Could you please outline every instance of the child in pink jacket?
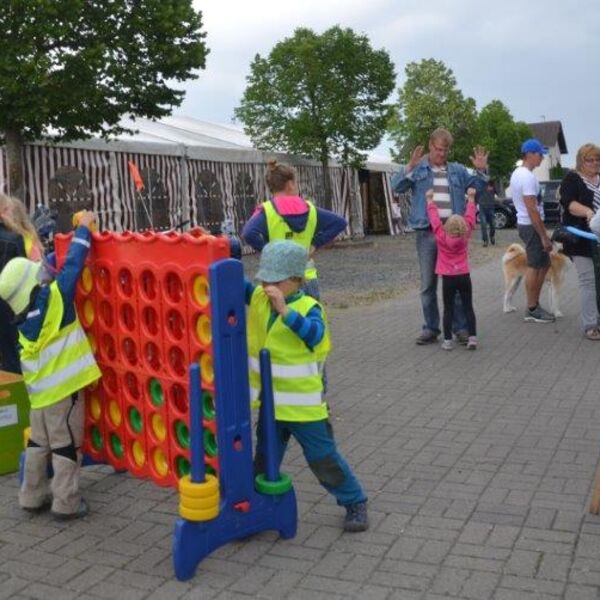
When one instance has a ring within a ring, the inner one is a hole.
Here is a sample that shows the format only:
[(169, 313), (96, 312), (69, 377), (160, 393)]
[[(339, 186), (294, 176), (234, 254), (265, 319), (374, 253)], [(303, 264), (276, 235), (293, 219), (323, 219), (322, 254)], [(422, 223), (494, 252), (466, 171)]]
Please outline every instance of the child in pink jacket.
[(428, 217), (437, 242), (437, 257), (435, 273), (442, 276), (443, 301), (444, 305), (443, 324), (444, 340), (441, 347), (445, 350), (451, 350), (455, 347), (452, 338), (452, 321), (455, 299), (458, 291), (464, 308), (469, 336), (467, 345), (467, 349), (473, 350), (477, 349), (476, 322), (472, 301), (472, 288), (468, 260), (468, 245), (470, 237), (475, 225), (475, 189), (470, 187), (467, 191), (467, 203), (464, 217), (456, 214), (452, 215), (443, 224), (440, 218), (437, 207), (433, 200), (433, 190), (429, 190), (426, 195)]

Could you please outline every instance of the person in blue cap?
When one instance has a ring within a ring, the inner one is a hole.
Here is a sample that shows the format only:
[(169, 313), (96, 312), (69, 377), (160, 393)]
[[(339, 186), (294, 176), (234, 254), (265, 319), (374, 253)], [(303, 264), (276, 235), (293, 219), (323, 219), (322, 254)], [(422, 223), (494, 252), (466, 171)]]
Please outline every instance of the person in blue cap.
[[(263, 247), (256, 279), (261, 283), (256, 286), (246, 282), (246, 300), (249, 305), (247, 324), (251, 400), (254, 408), (260, 406), (260, 388), (259, 351), (264, 348), (270, 351), (275, 410), (277, 462), (281, 464), (289, 439), (293, 436), (301, 446), (309, 466), (321, 484), (346, 510), (344, 530), (352, 533), (368, 529), (367, 496), (346, 461), (337, 449), (331, 425), (328, 419), (328, 407), (323, 397), (322, 367), (330, 349), (329, 329), (323, 308), (316, 299), (306, 294), (302, 289), (308, 256), (307, 249), (294, 241), (278, 240), (267, 244)], [(255, 460), (255, 472), (265, 472), (264, 442), (259, 419)]]
[(539, 182), (532, 171), (541, 164), (544, 156), (548, 151), (539, 140), (532, 138), (525, 141), (521, 146), (522, 164), (514, 170), (510, 182), (514, 204), (517, 211), (517, 226), (519, 235), (525, 245), (528, 267), (525, 277), (525, 283), (527, 299), (527, 307), (524, 318), (525, 322), (548, 323), (555, 321), (555, 316), (540, 306), (539, 301), (540, 293), (547, 273), (550, 266), (550, 252), (552, 248), (552, 243), (544, 225), (543, 218), (538, 201), (540, 190)]

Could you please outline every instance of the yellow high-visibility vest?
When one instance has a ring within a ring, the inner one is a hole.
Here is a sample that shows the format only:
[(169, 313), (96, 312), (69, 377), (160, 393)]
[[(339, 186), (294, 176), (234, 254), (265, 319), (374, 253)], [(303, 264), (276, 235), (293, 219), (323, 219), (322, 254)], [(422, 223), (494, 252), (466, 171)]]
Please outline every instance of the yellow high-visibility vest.
[[(317, 223), (317, 212), (316, 208), (312, 202), (306, 201), (309, 208), (309, 212), (305, 229), (299, 233), (292, 230), (281, 215), (276, 210), (271, 201), (267, 200), (263, 204), (266, 219), (269, 241), (282, 240), (288, 240), (293, 241), (303, 246), (309, 252), (316, 229)], [(317, 279), (317, 271), (313, 260), (309, 259), (304, 275), (306, 280)]]
[[(322, 368), (331, 346), (328, 327), (324, 311), (321, 306), (325, 328), (323, 339), (311, 352), (304, 343), (283, 321), (279, 314), (269, 330), (268, 325), (272, 311), (269, 299), (261, 286), (256, 286), (250, 302), (247, 323), (251, 401), (253, 409), (259, 406), (260, 382), (259, 351), (264, 348), (270, 350), (276, 420), (307, 422), (326, 419), (328, 415), (327, 405), (323, 400)], [(320, 305), (314, 298), (302, 295), (287, 306), (305, 316), (316, 305)]]
[(19, 336), (21, 365), (24, 379), (28, 392), (32, 409), (38, 409), (53, 405), (100, 378), (101, 374), (94, 357), (88, 340), (76, 315), (73, 322), (61, 328), (60, 326), (64, 313), (63, 299), (57, 284), (57, 282), (50, 283), (50, 291), (47, 311), (37, 341), (30, 341), (20, 332)]

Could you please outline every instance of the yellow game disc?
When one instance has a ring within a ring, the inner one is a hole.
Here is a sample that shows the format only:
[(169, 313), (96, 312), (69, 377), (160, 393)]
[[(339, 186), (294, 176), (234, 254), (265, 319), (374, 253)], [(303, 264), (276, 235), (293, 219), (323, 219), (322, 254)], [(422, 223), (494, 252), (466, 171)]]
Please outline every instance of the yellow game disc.
[(165, 440), (167, 432), (163, 418), (159, 414), (155, 413), (151, 419), (151, 424), (153, 432), (156, 438), (161, 442)]
[(90, 332), (87, 335), (88, 340), (93, 354), (96, 354), (97, 350), (97, 344), (95, 336)]
[(95, 314), (94, 308), (92, 302), (89, 300), (85, 300), (83, 307), (83, 313), (84, 321), (87, 326), (91, 326), (94, 322)]
[(85, 293), (89, 293), (92, 289), (93, 285), (93, 279), (91, 271), (88, 267), (84, 267), (82, 271), (81, 277), (81, 281), (82, 287)]
[(203, 353), (200, 358), (200, 364), (201, 374), (202, 380), (208, 384), (212, 384), (214, 380), (214, 373), (212, 357), (209, 353)]
[(144, 449), (141, 443), (137, 439), (133, 443), (131, 448), (134, 461), (138, 467), (142, 467), (145, 464), (146, 458)]
[(100, 418), (101, 414), (101, 406), (98, 397), (94, 395), (90, 399), (90, 413), (94, 421), (96, 421)]
[(169, 471), (168, 461), (164, 453), (160, 448), (156, 448), (153, 452), (152, 456), (154, 467), (159, 475), (163, 477), (167, 475)]
[(212, 340), (212, 335), (211, 324), (210, 320), (207, 315), (201, 314), (198, 318), (196, 324), (196, 335), (199, 342), (204, 345), (210, 345)]
[(119, 406), (116, 401), (112, 400), (109, 404), (109, 416), (111, 421), (115, 427), (120, 427), (122, 420), (122, 415), (121, 410)]
[(202, 307), (206, 306), (209, 301), (209, 289), (208, 282), (205, 276), (201, 275), (194, 278), (192, 287), (193, 298), (198, 305)]

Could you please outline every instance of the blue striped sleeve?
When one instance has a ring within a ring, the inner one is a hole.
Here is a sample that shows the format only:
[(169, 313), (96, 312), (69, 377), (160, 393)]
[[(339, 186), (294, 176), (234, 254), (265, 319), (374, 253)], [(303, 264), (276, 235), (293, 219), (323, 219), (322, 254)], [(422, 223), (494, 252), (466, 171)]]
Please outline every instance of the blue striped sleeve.
[(320, 306), (316, 305), (307, 313), (306, 318), (293, 309), (289, 309), (287, 315), (282, 321), (303, 340), (307, 347), (311, 350), (320, 343), (323, 338), (325, 331), (325, 326)]
[(55, 278), (62, 295), (65, 306), (71, 305), (74, 300), (76, 285), (84, 265), (91, 243), (91, 235), (88, 227), (80, 226), (76, 230), (69, 246), (64, 264), (62, 268)]

